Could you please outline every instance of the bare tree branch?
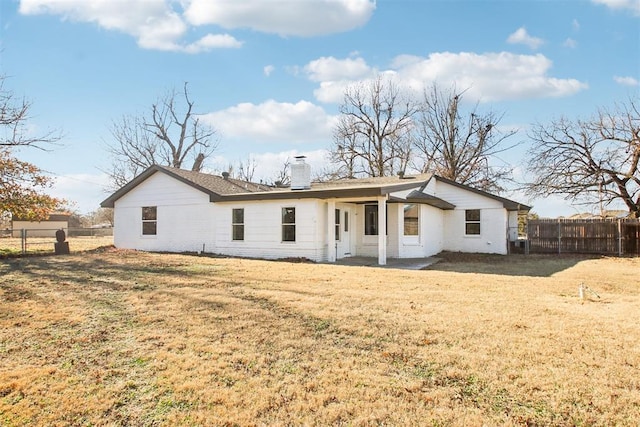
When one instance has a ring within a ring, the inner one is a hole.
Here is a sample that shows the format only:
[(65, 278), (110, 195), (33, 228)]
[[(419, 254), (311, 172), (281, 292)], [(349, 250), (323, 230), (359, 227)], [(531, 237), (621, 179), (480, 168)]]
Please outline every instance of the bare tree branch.
[(379, 76), (371, 82), (352, 86), (347, 89), (340, 110), (342, 115), (338, 124), (334, 130), (334, 143), (331, 149), (330, 159), (346, 177), (364, 176), (389, 176), (406, 169), (411, 153), (411, 143), (410, 134), (413, 123), (413, 117), (417, 111), (416, 104), (402, 96), (400, 89), (391, 81)]
[(288, 157), (283, 163), (280, 170), (276, 174), (273, 181), (276, 186), (285, 186), (289, 185), (291, 181), (290, 178), (290, 160)]
[(113, 140), (107, 144), (107, 150), (113, 158), (111, 170), (107, 171), (111, 178), (113, 188), (119, 188), (149, 166), (157, 164), (184, 169), (186, 160), (192, 159), (191, 170), (200, 171), (207, 158), (214, 152), (218, 145), (215, 129), (201, 121), (194, 109), (195, 102), (190, 99), (187, 84), (185, 82), (182, 93), (172, 90), (152, 105), (149, 116), (123, 116), (119, 121), (112, 124), (111, 129)]
[(47, 151), (47, 146), (57, 143), (63, 136), (59, 131), (49, 131), (41, 135), (33, 135), (29, 130), (27, 124), (31, 118), (29, 114), (32, 104), (24, 98), (20, 99), (16, 98), (13, 92), (5, 89), (4, 84), (6, 77), (0, 75), (0, 127), (3, 131), (0, 135), (0, 147), (32, 147)]
[(487, 191), (498, 192), (503, 191), (503, 183), (511, 178), (512, 167), (494, 167), (489, 162), (501, 153), (514, 147), (517, 143), (509, 145), (505, 144), (506, 140), (516, 134), (517, 130), (500, 131), (498, 125), (503, 117), (493, 112), (479, 113), (477, 103), (469, 112), (463, 111), (462, 102), (465, 91), (458, 92), (454, 87), (448, 91), (441, 91), (435, 85), (423, 93), (423, 101), (417, 121), (414, 143), (416, 154), (413, 159), (413, 167), (424, 172), (431, 172), (460, 183)]
[(236, 176), (238, 179), (249, 182), (253, 182), (254, 177), (257, 166), (257, 161), (252, 157), (249, 154), (246, 159), (238, 161), (238, 172)]
[(541, 196), (560, 195), (579, 203), (590, 204), (597, 202), (607, 205), (617, 200), (624, 202), (632, 216), (640, 217), (640, 115), (639, 110), (640, 100), (632, 97), (626, 104), (617, 104), (613, 110), (601, 109), (592, 119), (571, 121), (565, 118), (556, 119), (547, 125), (535, 124), (529, 135), (534, 144), (529, 153), (528, 169), (535, 178), (526, 186), (529, 194)]

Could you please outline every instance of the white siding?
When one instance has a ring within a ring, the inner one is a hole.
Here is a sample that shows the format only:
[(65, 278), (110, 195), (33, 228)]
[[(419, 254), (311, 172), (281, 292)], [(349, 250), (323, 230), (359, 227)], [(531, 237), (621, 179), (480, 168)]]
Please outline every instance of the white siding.
[[(378, 236), (374, 235), (365, 235), (364, 231), (365, 229), (364, 224), (365, 220), (364, 209), (365, 204), (357, 204), (355, 211), (355, 217), (352, 225), (355, 227), (356, 237), (356, 256), (373, 257), (378, 258), (378, 249), (377, 245), (378, 241)], [(376, 204), (376, 202), (372, 202), (371, 204)]]
[(403, 203), (387, 203), (387, 258), (398, 258), (400, 249), (400, 239), (402, 239), (403, 233)]
[[(394, 236), (389, 235), (389, 245), (394, 251), (390, 257), (407, 258), (419, 258), (434, 255), (442, 251), (443, 219), (443, 210), (424, 204), (419, 204), (419, 232), (418, 236), (404, 236), (404, 203), (389, 205), (394, 207), (395, 217), (396, 223), (389, 222), (391, 228), (397, 231)], [(413, 189), (403, 193), (393, 193), (393, 196), (400, 197), (406, 197), (407, 194), (414, 190)]]
[[(161, 172), (157, 172), (115, 202), (114, 217), (114, 245), (119, 248), (173, 252), (198, 251), (215, 252), (213, 206), (209, 201), (208, 195)], [(157, 234), (153, 236), (142, 236), (142, 217), (141, 208), (147, 206), (157, 206)]]
[[(327, 203), (316, 199), (306, 200), (298, 199), (296, 200), (236, 202), (232, 203), (216, 203), (214, 209), (216, 221), (216, 248), (218, 253), (227, 255), (271, 259), (298, 257), (307, 258), (314, 261), (325, 261), (327, 257), (326, 221), (327, 211)], [(282, 242), (282, 211), (283, 207), (295, 207), (296, 242)], [(233, 208), (244, 208), (244, 241), (232, 241), (231, 217)]]
[[(439, 181), (436, 187), (435, 196), (443, 199), (455, 205), (456, 209), (445, 211), (444, 216), (444, 233), (445, 239), (443, 250), (458, 252), (470, 252), (507, 254), (506, 232), (508, 224), (507, 212), (500, 201)], [(480, 223), (481, 235), (465, 235), (465, 213), (466, 209), (480, 209), (481, 225)]]
[(511, 211), (509, 212), (508, 213), (509, 241), (515, 242), (518, 241), (518, 212), (516, 211)]
[[(401, 241), (399, 258), (415, 258), (431, 256), (441, 252), (443, 247), (443, 211), (437, 208), (427, 205), (422, 204), (419, 208), (419, 236), (402, 236)], [(402, 217), (400, 223), (402, 226)], [(401, 231), (403, 234), (403, 227)]]

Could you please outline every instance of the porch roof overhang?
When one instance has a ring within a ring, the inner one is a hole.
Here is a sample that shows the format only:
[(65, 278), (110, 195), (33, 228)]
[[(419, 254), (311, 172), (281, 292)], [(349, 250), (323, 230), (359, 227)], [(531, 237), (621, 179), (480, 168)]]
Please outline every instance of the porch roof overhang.
[(453, 210), (456, 206), (444, 200), (432, 195), (426, 194), (416, 190), (408, 194), (405, 198), (395, 197), (391, 197), (388, 202), (405, 203), (409, 203), (424, 204), (428, 205), (444, 210)]
[(276, 191), (222, 195), (216, 201), (220, 202), (231, 201), (275, 200), (294, 199), (351, 199), (376, 198), (382, 196), (386, 196), (394, 192), (412, 189), (421, 186), (425, 182), (415, 180), (405, 183), (399, 183), (383, 185), (369, 185), (359, 186), (315, 189)]

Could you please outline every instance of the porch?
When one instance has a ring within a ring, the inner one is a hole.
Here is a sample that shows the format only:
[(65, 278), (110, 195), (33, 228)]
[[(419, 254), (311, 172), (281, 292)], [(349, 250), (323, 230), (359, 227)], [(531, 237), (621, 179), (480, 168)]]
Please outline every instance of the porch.
[(332, 264), (348, 266), (376, 267), (393, 269), (416, 270), (422, 270), (440, 261), (440, 258), (435, 257), (415, 258), (386, 258), (386, 265), (380, 265), (377, 258), (373, 257), (353, 256), (355, 257), (349, 257), (341, 258)]

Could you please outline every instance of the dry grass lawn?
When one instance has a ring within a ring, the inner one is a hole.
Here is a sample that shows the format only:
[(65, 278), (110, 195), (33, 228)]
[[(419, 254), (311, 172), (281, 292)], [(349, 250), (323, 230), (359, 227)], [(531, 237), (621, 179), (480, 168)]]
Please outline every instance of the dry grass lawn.
[[(70, 252), (79, 252), (91, 250), (104, 246), (113, 245), (113, 236), (84, 236), (82, 237), (67, 237), (66, 241), (69, 242)], [(54, 246), (56, 241), (55, 237), (30, 237), (27, 241), (26, 253), (30, 255), (35, 254), (50, 254), (54, 252)], [(22, 242), (20, 238), (8, 238), (4, 237), (0, 239), (0, 258), (20, 255), (22, 250)]]
[[(448, 256), (429, 270), (414, 271), (143, 253), (105, 249), (91, 253), (59, 257), (35, 257), (0, 260), (0, 426), (116, 426), (387, 425), (476, 426), (485, 425), (634, 426), (640, 420), (640, 258), (583, 258), (535, 256), (477, 256), (464, 258)], [(578, 299), (578, 286), (583, 283), (596, 292), (583, 301)]]

